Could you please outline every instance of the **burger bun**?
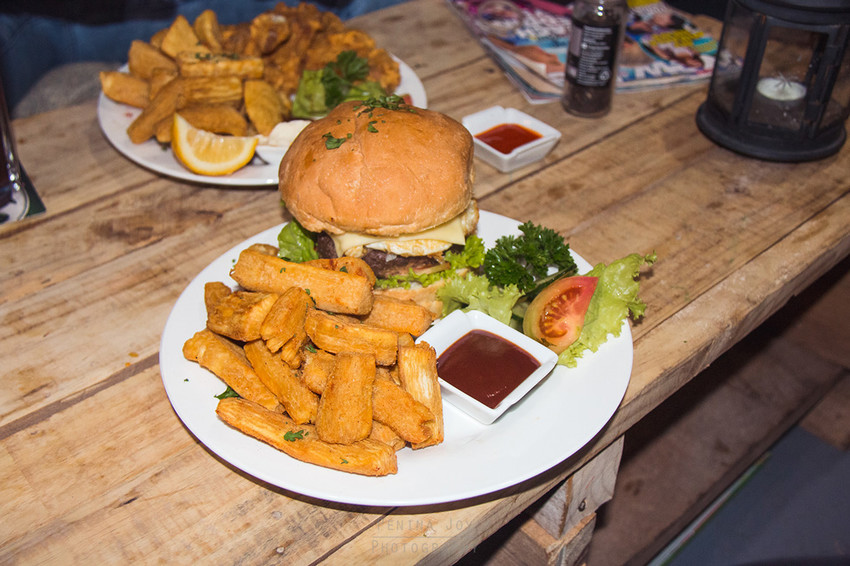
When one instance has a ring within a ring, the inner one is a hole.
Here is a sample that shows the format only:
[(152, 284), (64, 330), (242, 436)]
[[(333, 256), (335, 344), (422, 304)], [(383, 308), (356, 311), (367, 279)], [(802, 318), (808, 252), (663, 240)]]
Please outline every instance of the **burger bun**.
[(362, 102), (353, 101), (339, 105), (326, 116), (309, 124), (296, 138), (281, 161), (279, 173), (279, 190), (287, 209), (305, 229), (315, 232), (325, 231), (333, 235), (351, 232), (392, 237), (419, 232), (447, 222), (466, 210), (473, 198), (473, 146), (471, 134), (461, 123), (441, 113), (402, 104), (393, 107), (371, 106)]

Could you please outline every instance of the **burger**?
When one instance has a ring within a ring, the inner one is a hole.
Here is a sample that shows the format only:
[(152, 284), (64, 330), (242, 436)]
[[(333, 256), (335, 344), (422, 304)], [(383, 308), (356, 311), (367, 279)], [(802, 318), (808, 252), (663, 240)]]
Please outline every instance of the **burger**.
[[(356, 101), (341, 104), (324, 117), (309, 124), (291, 144), (280, 164), (279, 187), (282, 199), (290, 213), (305, 230), (315, 233), (316, 249), (321, 257), (357, 257), (368, 263), (380, 281), (409, 274), (435, 273), (447, 269), (445, 253), (462, 248), (468, 235), (474, 232), (478, 222), (478, 208), (473, 196), (473, 143), (471, 135), (463, 125), (441, 113), (407, 105), (398, 97), (383, 97), (364, 102)], [(386, 293), (413, 299), (436, 312), (435, 285), (410, 285), (406, 284)]]

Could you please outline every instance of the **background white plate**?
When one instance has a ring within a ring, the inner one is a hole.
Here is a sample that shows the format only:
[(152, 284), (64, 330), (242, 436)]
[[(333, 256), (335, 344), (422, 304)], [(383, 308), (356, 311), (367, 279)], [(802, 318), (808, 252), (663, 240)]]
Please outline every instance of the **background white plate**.
[[(164, 329), (160, 351), (160, 367), (165, 390), (179, 418), (202, 443), (232, 465), (261, 480), (304, 495), (342, 503), (383, 506), (423, 505), (460, 500), (501, 490), (542, 473), (575, 453), (599, 432), (618, 408), (629, 381), (633, 357), (632, 338), (628, 321), (624, 321), (621, 336), (610, 339), (595, 353), (586, 353), (575, 369), (558, 366), (540, 385), (492, 425), (485, 426), (444, 401), (445, 440), (442, 444), (414, 451), (407, 447), (398, 452), (398, 474), (376, 478), (344, 473), (300, 462), (223, 424), (215, 415), (216, 397), (226, 389), (222, 381), (182, 355), (183, 343), (206, 324), (203, 289), (205, 282), (222, 281), (235, 287), (228, 274), (240, 251), (255, 242), (276, 244), (279, 225), (239, 244), (213, 262), (194, 279), (177, 300)], [(517, 221), (482, 210), (478, 232), (489, 248), (501, 234), (519, 234)], [(575, 255), (580, 272), (586, 272), (592, 266)]]
[[(127, 128), (140, 113), (140, 109), (117, 103), (108, 98), (101, 92), (98, 103), (97, 113), (100, 126), (108, 140), (118, 151), (137, 164), (162, 174), (181, 179), (211, 185), (236, 186), (250, 186), (277, 185), (279, 160), (282, 154), (279, 150), (268, 148), (267, 153), (270, 157), (267, 164), (255, 158), (250, 164), (229, 175), (223, 176), (207, 176), (194, 174), (181, 165), (176, 159), (170, 149), (164, 149), (155, 139), (139, 144), (132, 143), (126, 133)], [(395, 92), (400, 95), (409, 94), (412, 105), (422, 108), (427, 108), (427, 97), (422, 83), (414, 71), (405, 63), (394, 57), (399, 64), (401, 81)], [(256, 152), (262, 157), (265, 149), (261, 145)], [(121, 70), (127, 71), (126, 64)]]

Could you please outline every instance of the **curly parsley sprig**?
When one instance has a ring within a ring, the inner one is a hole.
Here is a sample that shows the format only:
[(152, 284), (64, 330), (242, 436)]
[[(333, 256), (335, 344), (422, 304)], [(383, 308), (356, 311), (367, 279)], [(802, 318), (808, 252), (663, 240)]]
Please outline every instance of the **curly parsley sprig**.
[(500, 286), (516, 285), (522, 293), (528, 293), (536, 288), (539, 280), (552, 281), (548, 274), (551, 267), (557, 268), (559, 278), (577, 273), (577, 267), (570, 253), (569, 246), (561, 235), (549, 228), (536, 225), (529, 221), (519, 226), (522, 236), (504, 236), (499, 238), (493, 247), (486, 252), (484, 262), (484, 272), (491, 283)]

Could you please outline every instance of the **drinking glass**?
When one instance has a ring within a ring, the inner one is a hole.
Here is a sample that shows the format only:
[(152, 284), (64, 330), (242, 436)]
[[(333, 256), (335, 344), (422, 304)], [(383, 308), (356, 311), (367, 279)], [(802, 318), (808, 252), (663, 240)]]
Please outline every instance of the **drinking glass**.
[(29, 202), (22, 170), (17, 154), (8, 109), (6, 104), (2, 81), (0, 81), (0, 148), (2, 164), (2, 172), (0, 178), (0, 224), (10, 221), (18, 220), (27, 214)]
[(0, 150), (2, 150), (2, 177), (0, 177), (0, 207), (5, 206), (22, 193), (23, 189), (20, 164), (16, 152), (9, 114), (6, 104), (2, 82), (0, 82)]

